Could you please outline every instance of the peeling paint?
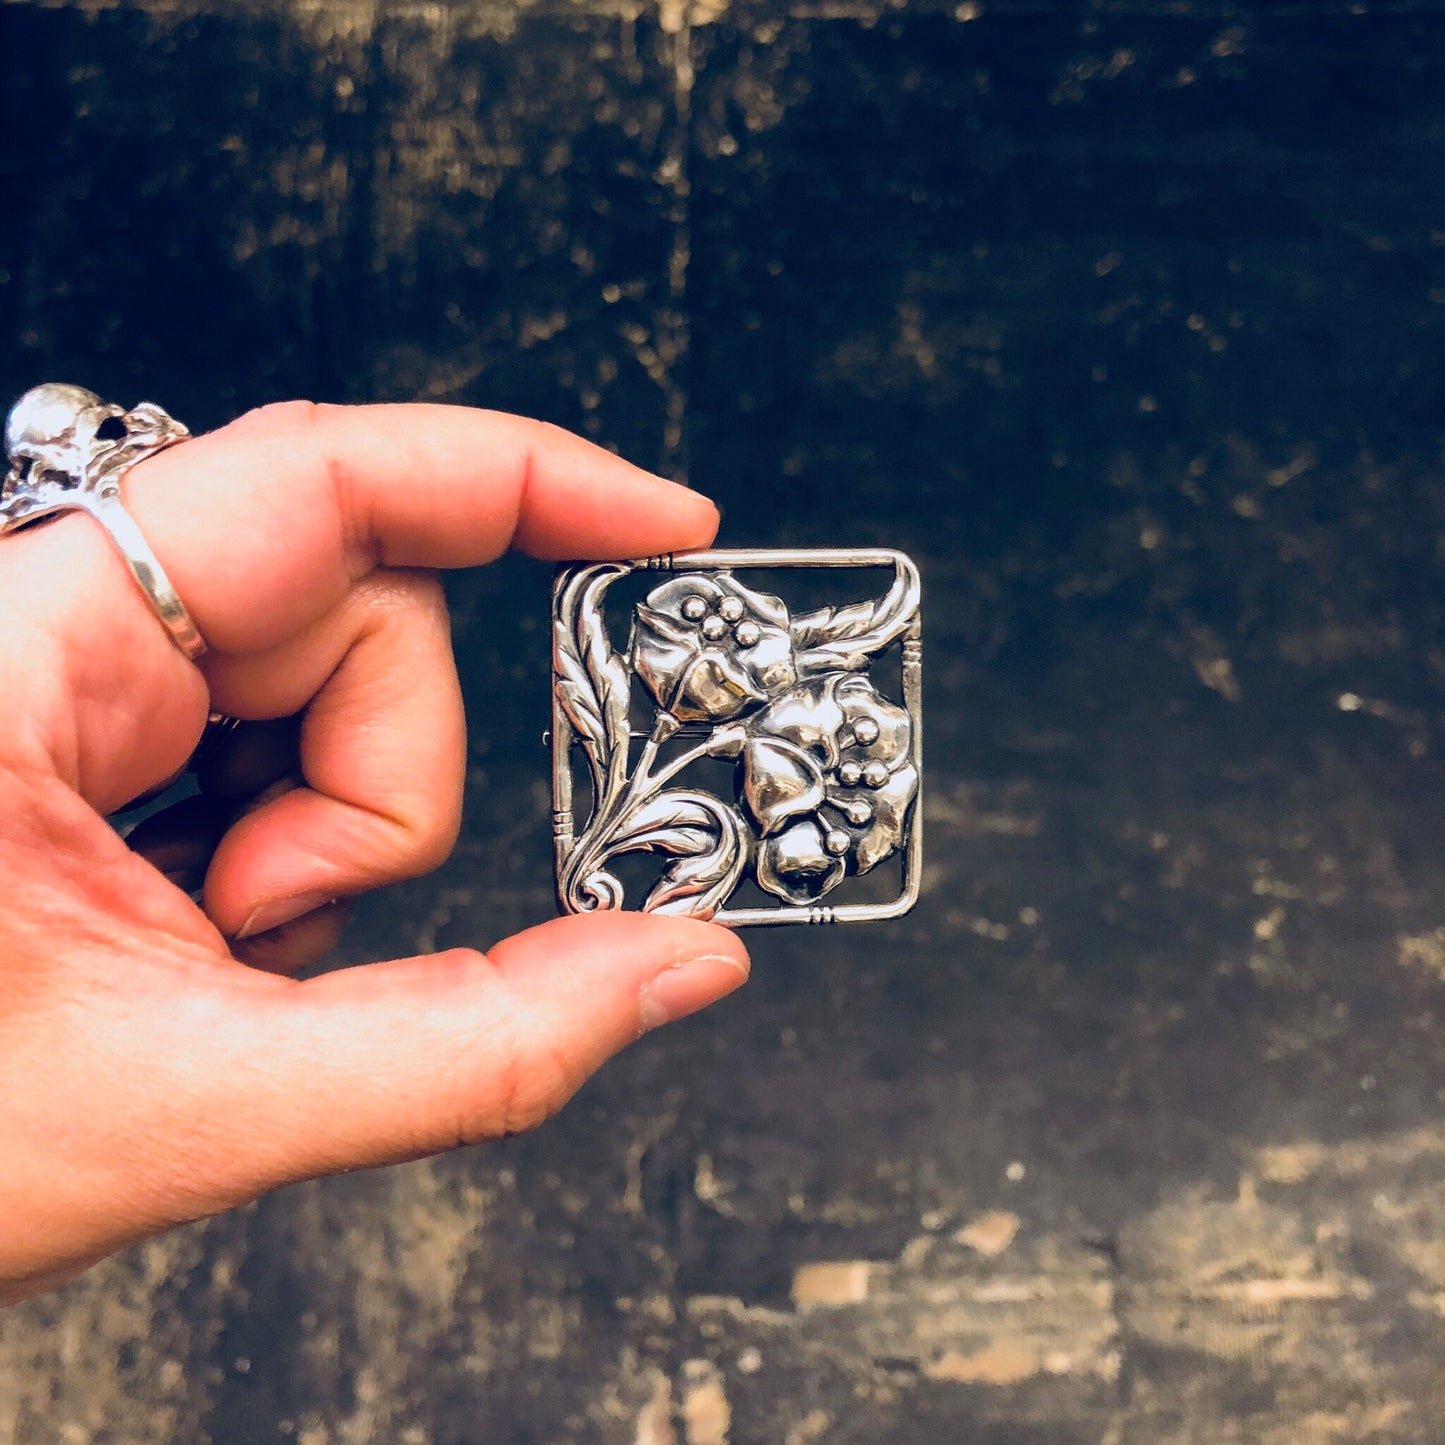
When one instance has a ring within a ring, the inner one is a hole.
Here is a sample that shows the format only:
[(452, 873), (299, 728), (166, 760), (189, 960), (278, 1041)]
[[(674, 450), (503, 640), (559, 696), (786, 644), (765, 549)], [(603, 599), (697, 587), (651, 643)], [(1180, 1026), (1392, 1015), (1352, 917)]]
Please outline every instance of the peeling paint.
[(994, 1258), (1006, 1251), (1013, 1242), (1021, 1226), (1021, 1221), (1017, 1215), (1007, 1211), (998, 1210), (979, 1215), (954, 1235), (957, 1242), (968, 1246), (986, 1258)]
[(683, 1392), (681, 1410), (684, 1426), (686, 1445), (729, 1445), (731, 1414), (722, 1373), (708, 1360), (690, 1360), (683, 1367)]
[(660, 1369), (652, 1372), (653, 1383), (653, 1393), (638, 1415), (633, 1445), (676, 1445), (676, 1436), (672, 1426), (673, 1398), (669, 1379)]
[(812, 1306), (834, 1306), (858, 1303), (868, 1298), (870, 1265), (867, 1261), (817, 1262), (802, 1266), (794, 1272), (791, 1291), (794, 1303), (801, 1308)]

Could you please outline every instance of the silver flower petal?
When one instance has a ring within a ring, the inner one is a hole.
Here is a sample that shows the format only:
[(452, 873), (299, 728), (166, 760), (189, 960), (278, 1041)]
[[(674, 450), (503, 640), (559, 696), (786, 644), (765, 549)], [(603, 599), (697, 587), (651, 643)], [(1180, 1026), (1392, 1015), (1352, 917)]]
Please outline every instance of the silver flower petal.
[(786, 632), (776, 627), (759, 627), (759, 640), (747, 647), (739, 646), (738, 655), (765, 692), (772, 693), (792, 686), (798, 676), (790, 640)]
[(679, 676), (668, 710), (682, 722), (724, 721), (734, 717), (748, 707), (764, 700), (764, 694), (754, 683), (747, 670), (725, 652), (708, 647), (686, 663)]
[(752, 730), (758, 734), (787, 740), (799, 748), (815, 751), (826, 770), (836, 766), (838, 759), (837, 738), (845, 723), (845, 714), (835, 695), (836, 676), (829, 676), (800, 684), (778, 697), (751, 721)]
[[(911, 743), (911, 724), (907, 711), (881, 695), (867, 676), (853, 675), (838, 680), (834, 695), (847, 725), (846, 731), (856, 739), (845, 751), (861, 761), (877, 760), (891, 766), (909, 754)], [(856, 740), (859, 722), (870, 723), (878, 730), (874, 740), (866, 744)]]
[(866, 794), (873, 806), (873, 821), (859, 838), (853, 853), (856, 873), (865, 873), (898, 850), (904, 838), (907, 817), (917, 792), (918, 774), (910, 762), (893, 772), (881, 787)]
[(773, 834), (793, 817), (814, 812), (825, 800), (824, 778), (815, 761), (800, 748), (780, 738), (753, 737), (744, 745), (740, 767), (740, 792), (743, 805), (763, 837)]
[[(910, 760), (913, 728), (906, 710), (882, 696), (867, 676), (833, 674), (800, 682), (749, 719), (744, 759), (755, 758), (751, 775), (764, 777), (769, 786), (781, 789), (790, 761), (800, 757), (811, 770), (824, 774), (824, 801), (847, 822), (852, 843), (845, 860), (848, 871), (862, 875), (899, 850), (904, 840), (909, 813), (918, 792), (918, 773)], [(764, 837), (786, 821), (817, 810), (816, 793), (797, 782), (804, 765), (792, 761), (793, 787), (770, 806)], [(754, 802), (743, 797), (755, 819), (761, 817)]]
[(749, 589), (727, 574), (682, 574), (654, 589), (636, 609), (630, 653), (633, 668), (662, 708), (683, 721), (725, 721), (764, 701), (769, 693), (791, 686), (796, 677), (786, 608), (778, 598)]
[(781, 833), (764, 840), (760, 848), (756, 868), (757, 882), (762, 889), (787, 902), (797, 905), (805, 905), (816, 901), (839, 883), (846, 872), (843, 859), (829, 854), (824, 845), (824, 835), (816, 821), (807, 819), (794, 823)]

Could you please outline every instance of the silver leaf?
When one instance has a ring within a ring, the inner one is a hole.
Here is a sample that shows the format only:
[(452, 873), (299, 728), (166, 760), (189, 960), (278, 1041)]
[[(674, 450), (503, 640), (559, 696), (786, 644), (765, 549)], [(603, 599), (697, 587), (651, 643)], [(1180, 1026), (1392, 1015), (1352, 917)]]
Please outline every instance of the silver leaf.
[(825, 608), (794, 618), (790, 630), (800, 677), (836, 670), (855, 672), (867, 667), (870, 659), (905, 633), (918, 609), (921, 592), (920, 578), (912, 561), (901, 554), (894, 554), (895, 580), (887, 595), (875, 602), (853, 604), (839, 609)]
[(629, 725), (630, 676), (623, 659), (611, 649), (601, 608), (604, 591), (628, 569), (615, 564), (601, 564), (579, 570), (558, 598), (553, 630), (555, 684), (558, 701), (581, 741), (593, 774), (594, 790), (600, 801), (612, 797), (625, 781)]
[(673, 792), (661, 794), (654, 802), (676, 807), (687, 820), (706, 817), (712, 826), (712, 846), (705, 852), (672, 860), (642, 904), (645, 911), (672, 915), (710, 913), (721, 905), (736, 887), (748, 860), (748, 847), (743, 822), (734, 810), (709, 794)]

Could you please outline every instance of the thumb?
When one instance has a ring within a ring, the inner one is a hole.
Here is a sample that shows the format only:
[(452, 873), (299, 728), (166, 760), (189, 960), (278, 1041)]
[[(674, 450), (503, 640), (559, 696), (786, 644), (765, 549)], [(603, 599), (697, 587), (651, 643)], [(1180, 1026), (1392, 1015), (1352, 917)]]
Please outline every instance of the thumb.
[(257, 1051), (241, 1062), (251, 1097), (223, 1151), (224, 1192), (240, 1199), (301, 1178), (404, 1160), (526, 1130), (553, 1114), (604, 1061), (652, 1027), (692, 1013), (742, 985), (750, 967), (745, 949), (730, 930), (696, 920), (611, 912), (554, 920), (503, 941), (487, 954), (465, 950), (345, 970), (286, 987), (259, 1000)]

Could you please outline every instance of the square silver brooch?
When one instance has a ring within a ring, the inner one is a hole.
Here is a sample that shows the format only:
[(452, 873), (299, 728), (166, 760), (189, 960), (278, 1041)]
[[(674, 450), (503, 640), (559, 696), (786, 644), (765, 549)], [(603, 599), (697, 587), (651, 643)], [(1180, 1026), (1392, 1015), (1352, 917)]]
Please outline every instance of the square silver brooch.
[(623, 907), (712, 918), (729, 926), (878, 920), (902, 916), (917, 899), (921, 866), (920, 583), (916, 566), (896, 550), (707, 550), (624, 563), (580, 563), (558, 571), (553, 601), (553, 816), (558, 898), (566, 913)]

